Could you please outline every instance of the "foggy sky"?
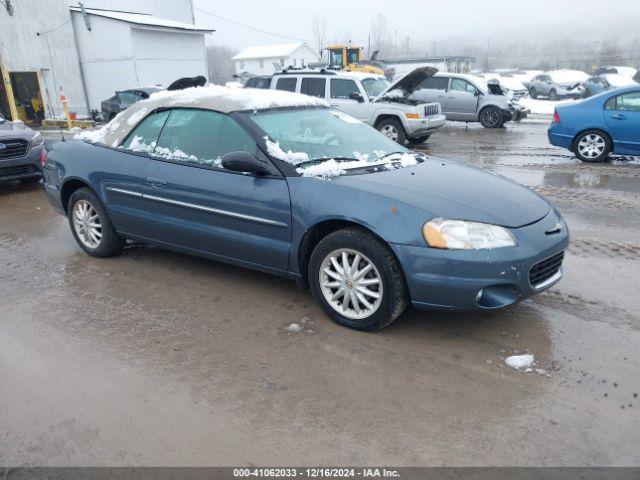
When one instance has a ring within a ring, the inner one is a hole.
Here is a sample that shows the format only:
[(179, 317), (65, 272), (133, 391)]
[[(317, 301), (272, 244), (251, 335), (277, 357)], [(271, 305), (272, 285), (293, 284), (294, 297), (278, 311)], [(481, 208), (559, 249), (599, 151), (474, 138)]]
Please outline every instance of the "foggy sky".
[(272, 32), (312, 42), (311, 18), (316, 14), (326, 17), (328, 22), (327, 42), (348, 39), (365, 47), (372, 20), (378, 13), (385, 15), (390, 32), (400, 40), (409, 37), (413, 45), (422, 46), (430, 53), (434, 41), (461, 37), (480, 40), (507, 38), (515, 35), (533, 40), (538, 36), (544, 37), (583, 36), (597, 40), (618, 35), (635, 34), (640, 30), (640, 0), (532, 0), (528, 1), (490, 0), (415, 0), (411, 2), (392, 0), (347, 1), (343, 0), (238, 0), (234, 1), (194, 0), (196, 24), (217, 29), (208, 41), (240, 48), (253, 45), (283, 43), (295, 41), (249, 30), (209, 16), (197, 10), (199, 8), (241, 23)]

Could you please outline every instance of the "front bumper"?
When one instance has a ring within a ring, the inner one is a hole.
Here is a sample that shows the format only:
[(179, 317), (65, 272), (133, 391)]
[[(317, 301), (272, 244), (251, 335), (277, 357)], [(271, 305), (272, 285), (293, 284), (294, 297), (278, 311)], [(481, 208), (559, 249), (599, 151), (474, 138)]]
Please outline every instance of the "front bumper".
[(404, 125), (406, 132), (409, 137), (418, 137), (430, 133), (436, 129), (445, 125), (446, 121), (446, 117), (444, 114), (434, 115), (417, 119), (412, 119), (404, 118)]
[(40, 154), (45, 145), (40, 145), (29, 148), (26, 155), (18, 158), (0, 159), (0, 182), (8, 182), (20, 180), (24, 180), (41, 176)]
[(503, 110), (503, 114), (507, 121), (519, 121), (527, 117), (531, 110), (518, 106), (513, 106), (513, 107)]
[[(488, 250), (440, 250), (427, 247), (391, 244), (404, 270), (412, 303), (416, 308), (451, 310), (490, 310), (508, 306), (543, 291), (558, 282), (563, 274), (561, 269), (548, 279), (535, 285), (530, 285), (529, 274), (534, 265), (567, 249), (569, 239), (566, 224), (555, 211), (551, 211), (545, 218), (531, 225), (511, 230), (518, 240), (517, 247)], [(554, 230), (558, 224), (562, 225), (560, 232), (552, 234), (544, 233)]]

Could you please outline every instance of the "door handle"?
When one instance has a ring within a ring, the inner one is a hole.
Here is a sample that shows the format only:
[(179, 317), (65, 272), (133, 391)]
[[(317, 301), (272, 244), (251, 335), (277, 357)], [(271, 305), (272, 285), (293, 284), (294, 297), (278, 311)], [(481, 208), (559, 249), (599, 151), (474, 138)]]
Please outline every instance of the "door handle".
[(153, 177), (147, 177), (146, 180), (152, 187), (157, 188), (161, 188), (166, 186), (167, 185), (167, 181), (165, 180)]
[(621, 114), (617, 114), (619, 115), (612, 116), (611, 118), (619, 120), (623, 120), (627, 118), (627, 117)]

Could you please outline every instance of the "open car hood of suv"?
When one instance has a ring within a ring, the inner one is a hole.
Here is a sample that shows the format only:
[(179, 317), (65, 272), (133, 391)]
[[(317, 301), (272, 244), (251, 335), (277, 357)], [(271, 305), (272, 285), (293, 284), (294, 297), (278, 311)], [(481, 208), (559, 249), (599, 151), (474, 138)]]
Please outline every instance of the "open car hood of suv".
[(379, 101), (384, 100), (386, 95), (393, 90), (399, 90), (403, 91), (405, 96), (410, 95), (425, 79), (435, 75), (438, 71), (438, 69), (434, 67), (419, 67), (408, 73), (392, 84), (375, 98), (374, 101)]

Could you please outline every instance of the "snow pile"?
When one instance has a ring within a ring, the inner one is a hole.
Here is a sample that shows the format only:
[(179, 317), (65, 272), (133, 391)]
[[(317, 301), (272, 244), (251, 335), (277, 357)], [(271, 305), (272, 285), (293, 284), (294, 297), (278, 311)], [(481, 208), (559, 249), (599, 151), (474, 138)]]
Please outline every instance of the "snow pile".
[(266, 135), (264, 138), (267, 148), (268, 153), (273, 157), (291, 164), (296, 165), (309, 160), (310, 158), (307, 153), (303, 152), (295, 152), (289, 151), (285, 152), (280, 146), (279, 142), (273, 141)]
[(256, 110), (281, 107), (308, 106), (330, 106), (325, 100), (315, 97), (277, 90), (244, 88), (229, 88), (217, 85), (208, 85), (201, 87), (195, 87), (174, 91), (162, 91), (153, 93), (147, 101), (155, 102), (165, 100), (165, 105), (193, 104), (205, 100), (216, 102), (234, 104), (232, 110)]
[(505, 364), (510, 367), (518, 370), (522, 368), (527, 368), (531, 367), (534, 363), (534, 356), (531, 354), (525, 354), (521, 355), (516, 355), (505, 358)]
[[(119, 129), (121, 125), (121, 118), (124, 112), (120, 112), (108, 123), (99, 129), (97, 130), (88, 130), (75, 134), (73, 138), (79, 140), (85, 140), (94, 143), (105, 143), (105, 138), (107, 134), (112, 133)], [(117, 141), (114, 141), (113, 147), (117, 146)]]
[(144, 152), (156, 157), (171, 160), (191, 162), (213, 166), (220, 167), (222, 162), (221, 158), (219, 157), (215, 159), (200, 159), (194, 155), (185, 152), (178, 148), (170, 149), (166, 147), (157, 146), (155, 141), (148, 144), (146, 144), (141, 136), (134, 136), (128, 148), (130, 150), (136, 152)]
[(576, 102), (576, 100), (571, 100), (555, 101), (534, 99), (528, 98), (522, 98), (517, 102), (523, 107), (529, 109), (532, 114), (545, 115), (553, 115), (556, 106), (571, 104)]
[(141, 109), (132, 114), (127, 120), (127, 124), (130, 126), (133, 126), (140, 122), (145, 116), (148, 110), (145, 108), (141, 108)]
[(307, 167), (297, 168), (296, 171), (304, 177), (317, 177), (323, 179), (328, 179), (345, 174), (348, 170), (360, 168), (364, 168), (381, 167), (390, 170), (412, 166), (417, 164), (418, 160), (415, 154), (407, 153), (399, 153), (390, 155), (381, 160), (369, 160), (368, 156), (354, 152), (355, 157), (360, 159), (349, 161), (341, 161), (339, 162), (334, 159), (329, 159), (318, 164)]
[(288, 331), (293, 332), (299, 332), (303, 330), (303, 326), (297, 323), (291, 323), (286, 327), (284, 328)]

